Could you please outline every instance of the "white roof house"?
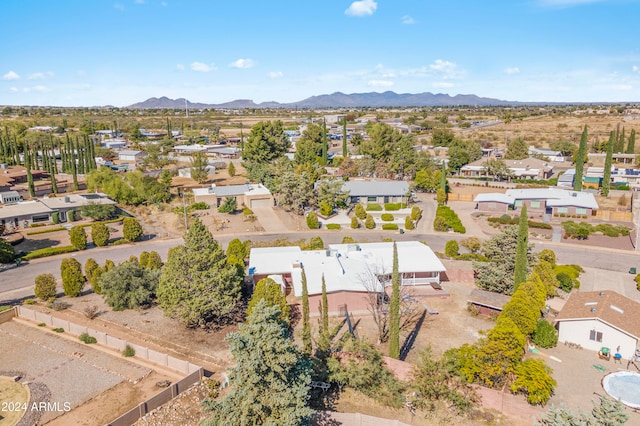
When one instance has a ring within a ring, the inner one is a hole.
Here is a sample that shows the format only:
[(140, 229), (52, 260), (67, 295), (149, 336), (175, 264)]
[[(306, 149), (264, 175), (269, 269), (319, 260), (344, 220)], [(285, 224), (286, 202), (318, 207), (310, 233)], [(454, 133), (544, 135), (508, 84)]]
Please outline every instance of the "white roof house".
[(147, 155), (145, 152), (138, 150), (123, 150), (118, 152), (118, 159), (122, 161), (136, 161), (142, 158), (147, 157)]
[(552, 162), (562, 162), (566, 160), (562, 152), (554, 150), (538, 148), (530, 146), (528, 150), (529, 155), (537, 155), (542, 156), (548, 158)]
[(495, 202), (512, 205), (516, 200), (511, 196), (505, 194), (499, 193), (480, 193), (474, 198), (474, 202)]
[(512, 197), (516, 200), (546, 200), (547, 207), (555, 207), (570, 206), (594, 209), (598, 209), (598, 205), (592, 193), (586, 192), (580, 192), (561, 189), (549, 188), (532, 188), (528, 189), (508, 189), (505, 194)]
[[(373, 275), (376, 281), (374, 287), (380, 292), (388, 282), (378, 280), (379, 277), (387, 276), (392, 273), (393, 253), (393, 243), (389, 242), (380, 243), (346, 244), (329, 245), (329, 249), (304, 251), (297, 247), (251, 248), (249, 268), (250, 275), (266, 276), (278, 274), (290, 275), (295, 296), (302, 296), (302, 266), (306, 275), (309, 295), (321, 294), (322, 276), (324, 276), (327, 293), (346, 292), (365, 292), (373, 290), (366, 287), (363, 281)], [(402, 276), (402, 285), (414, 285), (438, 283), (441, 272), (445, 272), (446, 268), (429, 247), (417, 241), (402, 241), (396, 243), (398, 252), (398, 270)]]

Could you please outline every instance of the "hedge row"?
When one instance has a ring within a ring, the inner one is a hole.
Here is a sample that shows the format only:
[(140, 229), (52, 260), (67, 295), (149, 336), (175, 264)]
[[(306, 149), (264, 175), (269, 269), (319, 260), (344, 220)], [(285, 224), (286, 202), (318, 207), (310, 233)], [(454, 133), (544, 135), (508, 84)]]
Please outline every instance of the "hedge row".
[(399, 229), (397, 224), (382, 224), (382, 229), (385, 230), (397, 230)]
[(600, 232), (604, 235), (610, 237), (629, 236), (631, 229), (627, 227), (608, 224), (599, 224), (595, 226), (585, 222), (578, 223), (571, 221), (566, 221), (562, 223), (562, 225), (568, 237), (572, 237), (580, 239), (586, 239), (591, 233)]
[(22, 259), (27, 260), (45, 257), (61, 254), (69, 253), (77, 251), (73, 246), (63, 246), (61, 247), (54, 247), (46, 248), (35, 250), (29, 253), (22, 257)]
[(337, 230), (341, 229), (341, 225), (339, 224), (331, 223), (326, 225), (327, 229), (333, 230)]
[(366, 209), (368, 211), (382, 211), (383, 209), (381, 205), (373, 203), (369, 204), (367, 204)]
[(389, 211), (397, 211), (399, 210), (407, 207), (406, 203), (385, 203), (384, 206), (384, 210)]
[(54, 228), (40, 230), (28, 232), (27, 233), (26, 235), (28, 236), (41, 234), (53, 232), (64, 231), (67, 229), (63, 227), (56, 227)]
[(381, 215), (381, 219), (384, 221), (385, 221), (389, 222), (394, 220), (394, 216), (392, 214), (388, 213), (384, 213)]
[[(515, 225), (519, 223), (519, 218), (515, 217), (512, 217), (508, 215), (504, 215), (500, 217), (492, 217), (488, 218), (488, 222), (496, 224), (511, 225)], [(552, 229), (552, 225), (545, 223), (532, 221), (528, 220), (529, 228), (546, 229)]]

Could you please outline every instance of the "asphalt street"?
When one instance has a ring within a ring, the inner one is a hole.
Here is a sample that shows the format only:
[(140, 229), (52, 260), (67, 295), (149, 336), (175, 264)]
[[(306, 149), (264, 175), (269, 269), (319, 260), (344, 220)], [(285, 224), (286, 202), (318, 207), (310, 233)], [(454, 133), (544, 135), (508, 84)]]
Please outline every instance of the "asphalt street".
[[(154, 239), (129, 245), (101, 248), (93, 248), (71, 254), (32, 260), (26, 264), (0, 273), (0, 305), (32, 296), (35, 277), (40, 274), (51, 273), (60, 280), (60, 264), (62, 259), (68, 256), (76, 258), (83, 266), (88, 258), (93, 258), (100, 264), (109, 259), (117, 263), (127, 260), (132, 255), (139, 256), (141, 252), (156, 250), (164, 260), (170, 248), (183, 243), (182, 239)], [(358, 241), (376, 242), (384, 238), (392, 238), (399, 241), (410, 240), (425, 241), (434, 251), (443, 251), (446, 242), (451, 239), (461, 240), (469, 236), (448, 233), (444, 234), (402, 234), (386, 232), (344, 232), (326, 232), (316, 233), (310, 232), (279, 234), (261, 234), (231, 235), (227, 234), (217, 235), (217, 240), (225, 247), (231, 239), (238, 237), (242, 240), (267, 241), (285, 237), (292, 241), (320, 236), (326, 244), (340, 243), (343, 237), (349, 235)], [(594, 247), (574, 246), (567, 244), (556, 244), (545, 242), (539, 242), (535, 244), (536, 252), (548, 247), (556, 252), (558, 263), (567, 264), (578, 264), (584, 267), (620, 272), (628, 272), (630, 267), (637, 267), (640, 272), (640, 253)]]

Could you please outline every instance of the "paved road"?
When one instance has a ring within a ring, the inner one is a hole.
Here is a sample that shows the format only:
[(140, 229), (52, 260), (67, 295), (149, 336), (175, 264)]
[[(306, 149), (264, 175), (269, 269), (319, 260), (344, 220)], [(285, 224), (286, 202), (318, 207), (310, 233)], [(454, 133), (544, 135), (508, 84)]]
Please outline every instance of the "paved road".
[[(325, 244), (340, 243), (347, 234), (358, 241), (379, 241), (383, 238), (392, 238), (399, 241), (414, 240), (425, 242), (436, 251), (443, 251), (447, 241), (451, 239), (461, 240), (469, 236), (449, 233), (443, 234), (420, 234), (412, 233), (402, 234), (386, 231), (352, 231), (344, 230), (339, 232), (331, 231), (315, 232), (244, 234), (220, 234), (215, 236), (224, 247), (232, 238), (249, 239), (256, 241), (267, 241), (286, 236), (289, 240), (308, 239), (317, 235), (321, 236)], [(559, 262), (565, 264), (577, 264), (591, 268), (628, 273), (629, 267), (636, 266), (640, 271), (640, 253), (580, 246), (573, 246), (569, 244), (555, 244), (547, 242), (536, 242), (535, 251), (549, 248), (555, 251)], [(59, 279), (60, 275), (59, 269), (61, 260), (69, 255), (58, 256), (34, 260), (18, 268), (8, 270), (0, 273), (0, 304), (19, 298), (29, 297), (33, 295), (33, 284), (36, 276), (45, 273), (51, 273)], [(139, 256), (140, 252), (155, 250), (165, 259), (170, 248), (183, 243), (182, 239), (155, 239), (130, 245), (102, 248), (95, 248), (70, 254), (83, 265), (92, 256), (100, 265), (108, 258), (116, 263), (124, 261), (133, 255)]]

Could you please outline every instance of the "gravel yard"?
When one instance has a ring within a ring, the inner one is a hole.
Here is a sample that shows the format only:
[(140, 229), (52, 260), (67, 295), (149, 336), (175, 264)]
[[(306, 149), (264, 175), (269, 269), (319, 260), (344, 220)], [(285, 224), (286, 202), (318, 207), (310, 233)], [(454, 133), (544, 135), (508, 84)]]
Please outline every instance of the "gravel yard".
[(58, 410), (49, 410), (43, 413), (41, 421), (46, 422), (52, 420), (65, 412), (65, 402), (71, 410), (124, 381), (137, 382), (149, 374), (151, 370), (102, 352), (82, 343), (69, 340), (60, 336), (12, 321), (0, 325), (0, 339), (3, 343), (3, 350), (0, 354), (0, 365), (7, 369), (24, 372), (23, 382), (39, 383), (46, 386), (50, 394), (48, 401), (57, 404)]

